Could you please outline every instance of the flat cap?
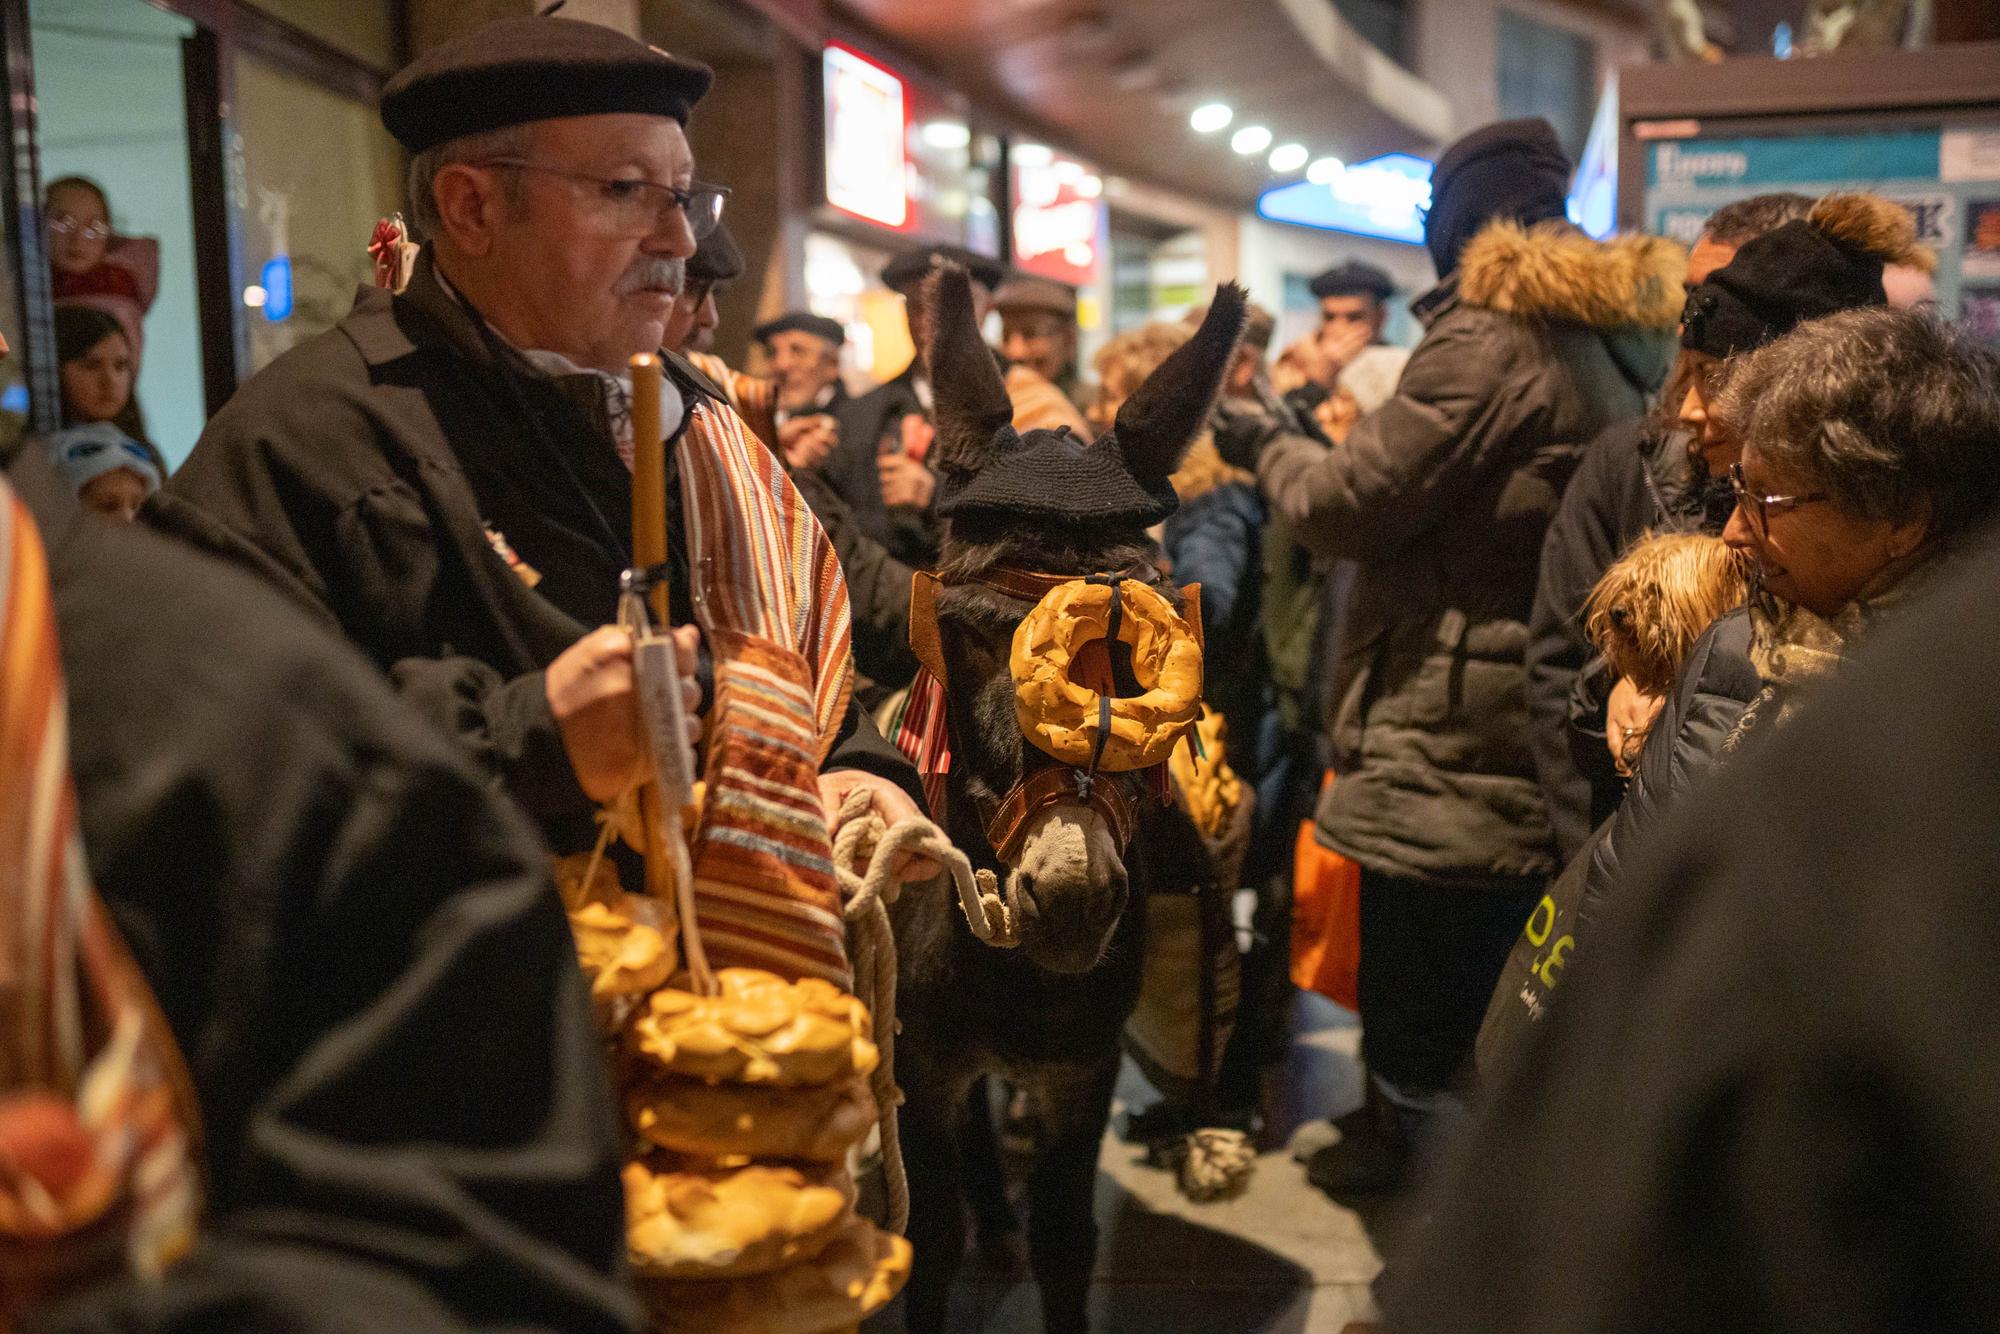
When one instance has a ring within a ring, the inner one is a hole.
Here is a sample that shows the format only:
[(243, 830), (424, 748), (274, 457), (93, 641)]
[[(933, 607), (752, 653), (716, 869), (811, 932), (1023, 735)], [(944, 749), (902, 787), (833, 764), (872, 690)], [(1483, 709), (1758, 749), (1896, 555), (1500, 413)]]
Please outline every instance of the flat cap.
[(1383, 270), (1365, 262), (1349, 260), (1314, 277), (1308, 285), (1314, 298), (1357, 295), (1368, 296), (1379, 302), (1387, 301), (1395, 292), (1394, 280)]
[(753, 331), (753, 336), (758, 342), (768, 344), (773, 337), (786, 332), (802, 332), (822, 339), (836, 347), (845, 343), (845, 331), (842, 325), (833, 319), (804, 311), (792, 311), (759, 325)]
[(585, 115), (628, 113), (669, 117), (685, 125), (693, 105), (709, 90), (713, 75), (706, 65), (681, 59), (597, 23), (554, 17), (525, 17), (492, 21), (429, 51), (388, 79), (379, 106), (385, 128), (413, 154), (453, 139), (535, 121)]
[(724, 223), (718, 222), (713, 231), (701, 238), (694, 253), (687, 261), (686, 274), (689, 279), (711, 283), (733, 281), (744, 273), (746, 266), (743, 254)]
[(891, 260), (881, 271), (881, 282), (893, 290), (907, 294), (918, 286), (930, 272), (947, 263), (956, 264), (965, 269), (972, 280), (990, 291), (999, 287), (1007, 275), (999, 261), (957, 246), (947, 245), (930, 245), (903, 252)]
[(1003, 314), (1012, 311), (1049, 313), (1071, 321), (1077, 319), (1077, 296), (1074, 289), (1062, 283), (1036, 277), (1022, 276), (1007, 280), (995, 290), (992, 305)]

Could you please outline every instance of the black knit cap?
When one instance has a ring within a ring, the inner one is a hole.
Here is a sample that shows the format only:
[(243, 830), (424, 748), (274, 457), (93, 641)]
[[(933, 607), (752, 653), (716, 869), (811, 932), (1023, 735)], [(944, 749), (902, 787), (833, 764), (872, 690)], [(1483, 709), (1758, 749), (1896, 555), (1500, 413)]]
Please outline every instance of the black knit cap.
[(384, 87), (379, 112), (388, 131), (413, 154), (453, 139), (540, 120), (600, 114), (629, 113), (667, 117), (685, 125), (693, 105), (709, 90), (713, 75), (707, 66), (675, 57), (597, 23), (553, 17), (526, 17), (492, 21), (431, 50), (392, 76)]
[(1235, 283), (1221, 286), (1203, 323), (1120, 407), (1112, 429), (1093, 443), (1066, 429), (1017, 432), (1011, 425), (1012, 407), (996, 359), (980, 338), (965, 270), (949, 265), (932, 278), (931, 307), (937, 312), (929, 356), (936, 404), (937, 514), (950, 520), (979, 519), (1001, 523), (1153, 525), (1174, 513), (1180, 503), (1169, 478), (1206, 419), (1241, 331), (1248, 298)]
[(792, 311), (759, 325), (753, 331), (753, 337), (761, 343), (767, 344), (777, 335), (789, 332), (802, 332), (822, 339), (837, 347), (845, 343), (845, 331), (842, 325), (833, 319), (804, 311)]
[(1440, 279), (1455, 270), (1464, 245), (1489, 223), (1503, 218), (1527, 225), (1563, 217), (1572, 166), (1548, 120), (1537, 117), (1498, 122), (1471, 132), (1452, 144), (1435, 163), (1431, 179), (1432, 201), (1426, 220), (1426, 243)]
[(712, 231), (698, 242), (695, 253), (687, 259), (686, 273), (687, 279), (712, 283), (732, 281), (742, 275), (746, 267), (744, 256), (724, 223), (718, 223)]
[(1006, 270), (998, 261), (958, 246), (948, 245), (931, 245), (903, 252), (894, 257), (881, 271), (881, 282), (890, 289), (908, 295), (933, 272), (948, 264), (960, 267), (976, 282), (991, 291), (998, 288), (1005, 279)]
[(1393, 280), (1384, 270), (1365, 262), (1349, 260), (1316, 276), (1309, 285), (1314, 298), (1322, 298), (1357, 295), (1366, 296), (1378, 302), (1386, 302), (1396, 289)]
[(1803, 322), (1846, 309), (1886, 304), (1883, 255), (1845, 245), (1807, 219), (1797, 219), (1744, 243), (1731, 261), (1690, 292), (1683, 316), (1682, 346), (1722, 359), (1771, 343)]

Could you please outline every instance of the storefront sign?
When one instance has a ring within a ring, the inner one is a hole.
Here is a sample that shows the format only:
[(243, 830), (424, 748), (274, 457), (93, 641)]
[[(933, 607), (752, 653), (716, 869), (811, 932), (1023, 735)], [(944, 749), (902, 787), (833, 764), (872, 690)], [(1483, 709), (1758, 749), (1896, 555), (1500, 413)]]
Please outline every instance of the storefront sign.
[(1936, 252), (1935, 294), (1940, 310), (1995, 345), (2000, 345), (2000, 151), (1981, 151), (1988, 145), (2000, 150), (2000, 127), (1990, 123), (1944, 126), (1935, 123), (1904, 128), (1661, 140), (1644, 145), (1646, 229), (1689, 244), (1699, 236), (1709, 217), (1724, 204), (1780, 189), (1816, 196), (1843, 190), (1866, 190), (1897, 201), (1910, 211), (1922, 242)]
[(865, 220), (896, 229), (905, 228), (910, 216), (904, 84), (896, 75), (845, 47), (827, 46), (823, 59), (825, 111), (825, 172), (827, 201), (834, 207)]
[(1346, 167), (1324, 184), (1305, 181), (1267, 191), (1259, 200), (1258, 213), (1270, 220), (1420, 245), (1424, 237), (1424, 210), (1430, 206), (1432, 162), (1404, 154), (1389, 154)]
[(1088, 166), (1035, 143), (1016, 144), (1011, 151), (1014, 257), (1017, 268), (1075, 286), (1090, 286), (1098, 276), (1108, 228), (1102, 178)]

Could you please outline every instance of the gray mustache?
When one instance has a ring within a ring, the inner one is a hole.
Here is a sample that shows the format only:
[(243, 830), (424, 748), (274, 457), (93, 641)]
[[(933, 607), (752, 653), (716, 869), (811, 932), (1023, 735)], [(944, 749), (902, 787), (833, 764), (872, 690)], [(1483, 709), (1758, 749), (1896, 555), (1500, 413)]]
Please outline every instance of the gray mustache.
[(685, 260), (681, 258), (665, 258), (647, 257), (637, 261), (620, 280), (616, 290), (618, 296), (630, 295), (642, 290), (660, 288), (678, 293), (683, 289), (685, 281)]

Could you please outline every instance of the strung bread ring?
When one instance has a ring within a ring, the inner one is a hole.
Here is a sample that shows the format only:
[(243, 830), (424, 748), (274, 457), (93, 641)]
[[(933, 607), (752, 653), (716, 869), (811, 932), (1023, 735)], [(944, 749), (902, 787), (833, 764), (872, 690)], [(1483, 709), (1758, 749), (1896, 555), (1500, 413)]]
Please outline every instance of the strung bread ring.
[(710, 1082), (792, 1086), (825, 1084), (871, 1073), (880, 1060), (865, 1004), (822, 979), (806, 978), (795, 983), (759, 969), (727, 968), (715, 974), (721, 993), (711, 997), (670, 988), (654, 992), (632, 1030), (635, 1055), (643, 1066)]
[(786, 1088), (769, 1085), (714, 1084), (670, 1074), (636, 1079), (626, 1091), (626, 1108), (632, 1127), (648, 1142), (679, 1154), (711, 1158), (741, 1157), (837, 1163), (876, 1126), (879, 1113), (865, 1076), (817, 1088)]
[(893, 1299), (910, 1274), (912, 1244), (857, 1217), (849, 1219), (836, 1237), (813, 1259), (756, 1277), (728, 1282), (639, 1278), (639, 1288), (649, 1308), (653, 1329), (663, 1334), (819, 1334), (823, 1331), (854, 1328)]
[(1107, 637), (1114, 586), (1077, 580), (1053, 588), (1018, 626), (1012, 643), (1011, 668), (1016, 687), (1016, 717), (1023, 734), (1035, 746), (1061, 762), (1113, 772), (1144, 769), (1166, 762), (1175, 744), (1198, 719), (1202, 694), (1202, 648), (1188, 624), (1159, 592), (1145, 584), (1126, 579), (1115, 586), (1121, 603), (1117, 638), (1132, 649), (1132, 672), (1143, 694), (1109, 699), (1110, 733), (1098, 758), (1096, 753), (1102, 711), (1099, 692), (1076, 683), (1071, 675), (1077, 653), (1087, 644)]
[(687, 1166), (638, 1160), (628, 1163), (621, 1174), (626, 1199), (628, 1251), (636, 1272), (664, 1278), (723, 1279), (763, 1274), (813, 1258), (841, 1233), (853, 1202), (852, 1184), (844, 1166), (824, 1166), (809, 1174), (796, 1168), (753, 1165), (730, 1168)]
[(634, 1003), (666, 982), (675, 965), (662, 906), (657, 900), (616, 892), (612, 903), (589, 901), (568, 914), (577, 954), (600, 1017), (622, 1010), (624, 1002)]

